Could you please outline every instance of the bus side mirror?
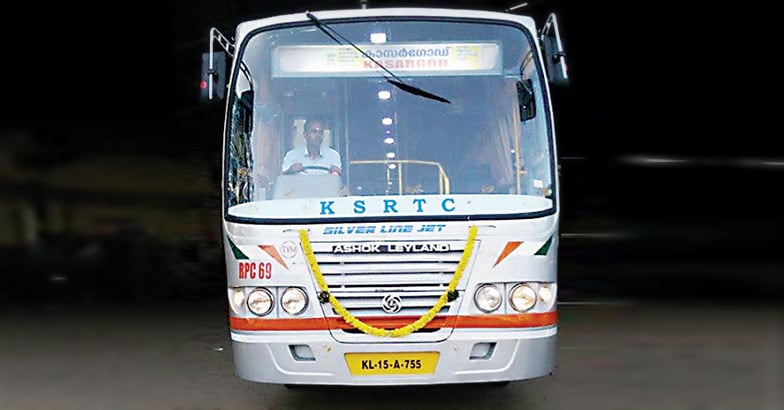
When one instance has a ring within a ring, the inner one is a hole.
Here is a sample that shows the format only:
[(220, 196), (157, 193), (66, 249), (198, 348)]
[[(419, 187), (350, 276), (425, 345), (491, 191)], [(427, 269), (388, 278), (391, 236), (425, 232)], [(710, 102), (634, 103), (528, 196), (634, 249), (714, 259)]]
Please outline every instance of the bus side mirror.
[(200, 86), (200, 101), (207, 102), (214, 100), (221, 100), (224, 98), (226, 89), (226, 52), (219, 52), (205, 53), (202, 54), (201, 76)]
[(517, 89), (518, 102), (520, 118), (520, 122), (534, 118), (536, 114), (535, 101), (535, 96), (533, 90), (533, 85), (532, 80), (528, 79), (522, 81), (518, 81), (516, 85)]
[(554, 13), (550, 13), (543, 27), (540, 32), (540, 38), (545, 66), (550, 82), (557, 85), (569, 85), (569, 80), (566, 61), (566, 55), (561, 38), (556, 17)]

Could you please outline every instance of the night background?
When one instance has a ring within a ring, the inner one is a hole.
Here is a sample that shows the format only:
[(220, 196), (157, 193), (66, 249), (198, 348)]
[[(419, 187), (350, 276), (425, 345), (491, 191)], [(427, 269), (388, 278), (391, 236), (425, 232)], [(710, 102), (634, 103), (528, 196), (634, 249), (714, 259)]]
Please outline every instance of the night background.
[[(287, 13), (358, 7), (357, 1), (179, 1), (171, 2), (137, 2), (95, 6), (84, 4), (20, 5), (3, 26), (3, 107), (0, 111), (0, 311), (6, 319), (17, 313), (55, 315), (62, 311), (122, 306), (126, 309), (163, 305), (179, 308), (206, 304), (226, 313), (225, 268), (221, 240), (221, 143), (225, 101), (209, 105), (199, 101), (201, 53), (208, 51), (208, 30), (214, 26), (230, 37), (239, 21)], [(558, 14), (572, 84), (552, 89), (561, 169), (561, 233), (559, 279), (561, 301), (623, 301), (670, 302), (692, 306), (732, 305), (778, 307), (784, 274), (781, 254), (784, 164), (779, 131), (764, 126), (764, 118), (774, 118), (773, 105), (757, 94), (770, 94), (773, 85), (760, 42), (773, 27), (760, 24), (748, 29), (750, 18), (761, 18), (751, 6), (719, 9), (706, 4), (558, 1), (532, 1), (517, 13), (535, 16), (539, 28), (550, 10)], [(374, 0), (369, 7), (402, 6), (469, 8), (501, 11), (520, 2), (458, 1), (399, 2)], [(781, 325), (770, 331), (781, 342)]]
[[(307, 2), (183, 1), (172, 3), (138, 3), (95, 12), (87, 6), (56, 6), (44, 15), (34, 15), (35, 27), (23, 24), (6, 26), (8, 42), (4, 71), (6, 104), (0, 116), (0, 220), (4, 229), (0, 234), (0, 300), (30, 299), (52, 289), (64, 302), (104, 297), (110, 288), (123, 288), (109, 297), (148, 298), (151, 290), (177, 299), (201, 293), (221, 298), (224, 278), (220, 240), (220, 146), (225, 102), (204, 105), (198, 98), (201, 53), (207, 51), (210, 26), (232, 37), (232, 27), (242, 20), (298, 11), (357, 7), (352, 1)], [(782, 284), (782, 267), (777, 252), (782, 224), (778, 191), (784, 171), (784, 158), (773, 136), (754, 119), (766, 115), (766, 106), (744, 99), (742, 75), (746, 66), (736, 53), (744, 43), (721, 29), (722, 14), (696, 5), (674, 7), (666, 13), (619, 2), (533, 1), (517, 11), (535, 16), (540, 25), (549, 11), (558, 12), (572, 85), (553, 89), (562, 177), (561, 291), (629, 297), (773, 297)], [(500, 10), (515, 5), (500, 2), (430, 1), (428, 5)], [(371, 7), (406, 5), (402, 2), (373, 1)], [(33, 296), (23, 290), (31, 285), (40, 290)]]

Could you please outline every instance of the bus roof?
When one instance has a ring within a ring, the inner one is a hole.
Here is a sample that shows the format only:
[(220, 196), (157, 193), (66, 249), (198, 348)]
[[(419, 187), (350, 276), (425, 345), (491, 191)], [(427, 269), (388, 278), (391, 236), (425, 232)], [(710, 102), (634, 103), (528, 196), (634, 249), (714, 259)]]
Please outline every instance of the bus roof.
[[(412, 16), (465, 18), (470, 19), (488, 19), (513, 22), (523, 25), (534, 33), (536, 29), (534, 20), (530, 17), (498, 12), (478, 10), (429, 8), (370, 8), (366, 9), (355, 9), (320, 11), (311, 11), (318, 19), (326, 21), (336, 19), (378, 17), (403, 17)], [(238, 25), (235, 44), (239, 45), (248, 33), (262, 27), (280, 24), (309, 21), (305, 12), (300, 12), (244, 22)]]

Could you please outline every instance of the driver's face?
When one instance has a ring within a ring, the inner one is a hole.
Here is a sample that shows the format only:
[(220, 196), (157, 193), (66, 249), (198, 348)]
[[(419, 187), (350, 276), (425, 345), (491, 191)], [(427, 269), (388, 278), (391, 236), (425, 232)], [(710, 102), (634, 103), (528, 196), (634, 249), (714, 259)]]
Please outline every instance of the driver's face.
[(305, 130), (305, 138), (309, 146), (310, 145), (320, 145), (323, 141), (323, 134), (324, 130), (323, 128), (323, 124), (319, 122), (311, 122)]

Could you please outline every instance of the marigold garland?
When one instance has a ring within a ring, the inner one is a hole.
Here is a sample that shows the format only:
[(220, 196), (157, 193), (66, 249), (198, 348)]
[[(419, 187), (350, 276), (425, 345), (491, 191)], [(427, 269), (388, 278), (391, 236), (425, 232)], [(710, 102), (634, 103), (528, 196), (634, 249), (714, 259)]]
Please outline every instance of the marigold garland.
[(434, 318), (447, 302), (450, 294), (455, 290), (472, 254), (477, 231), (476, 226), (470, 226), (466, 245), (455, 272), (446, 290), (439, 298), (433, 307), (416, 321), (397, 329), (389, 330), (375, 327), (367, 324), (358, 319), (345, 309), (340, 303), (330, 292), (327, 284), (321, 272), (312, 249), (306, 229), (300, 229), (300, 238), (306, 258), (321, 291), (329, 295), (329, 302), (344, 321), (367, 334), (380, 337), (402, 337), (421, 329)]

